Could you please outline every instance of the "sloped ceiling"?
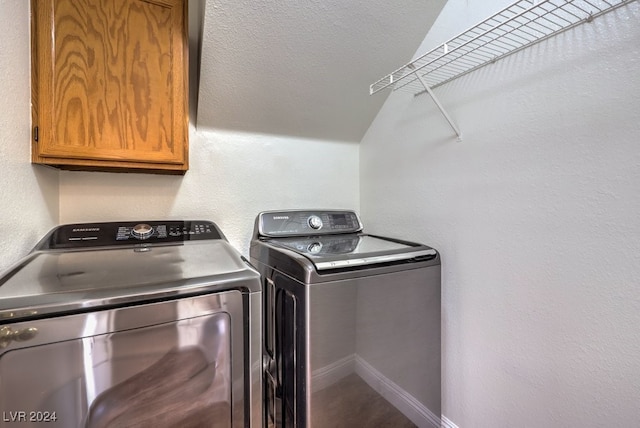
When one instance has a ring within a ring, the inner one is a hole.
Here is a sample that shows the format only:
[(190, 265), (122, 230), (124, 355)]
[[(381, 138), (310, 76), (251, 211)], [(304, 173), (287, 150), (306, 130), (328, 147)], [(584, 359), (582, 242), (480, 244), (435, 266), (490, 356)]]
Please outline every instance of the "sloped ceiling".
[[(199, 77), (197, 81), (197, 98), (196, 127), (211, 128), (318, 139), (359, 142), (384, 102), (385, 94), (368, 95), (369, 85), (409, 61), (422, 41), (447, 0), (408, 0), (401, 2), (377, 0), (199, 0), (191, 0), (192, 32), (201, 32), (190, 42), (192, 55), (199, 50)], [(203, 19), (192, 19), (195, 10)]]

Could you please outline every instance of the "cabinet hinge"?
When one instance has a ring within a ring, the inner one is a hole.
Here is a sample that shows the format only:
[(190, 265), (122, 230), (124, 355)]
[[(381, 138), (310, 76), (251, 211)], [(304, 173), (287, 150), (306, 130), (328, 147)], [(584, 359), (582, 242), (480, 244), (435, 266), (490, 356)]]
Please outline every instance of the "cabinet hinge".
[(35, 142), (38, 142), (38, 130), (39, 130), (38, 126), (35, 126), (33, 132), (33, 137)]

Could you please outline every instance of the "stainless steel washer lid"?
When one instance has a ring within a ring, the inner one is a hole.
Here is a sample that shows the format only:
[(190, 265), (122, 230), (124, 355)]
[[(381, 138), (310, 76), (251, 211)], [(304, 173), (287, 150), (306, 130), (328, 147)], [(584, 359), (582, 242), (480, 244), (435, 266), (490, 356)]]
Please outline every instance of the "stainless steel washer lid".
[(301, 238), (280, 238), (268, 240), (267, 242), (293, 250), (303, 255), (312, 261), (316, 270), (320, 271), (372, 265), (416, 259), (434, 258), (438, 255), (435, 249), (422, 245), (363, 234), (346, 234), (342, 235), (320, 236)]
[(23, 318), (87, 310), (98, 307), (129, 304), (145, 301), (167, 299), (233, 289), (255, 292), (260, 291), (259, 275), (228, 242), (222, 239), (213, 239), (160, 245), (132, 245), (82, 250), (39, 250), (30, 254), (0, 279), (0, 322)]

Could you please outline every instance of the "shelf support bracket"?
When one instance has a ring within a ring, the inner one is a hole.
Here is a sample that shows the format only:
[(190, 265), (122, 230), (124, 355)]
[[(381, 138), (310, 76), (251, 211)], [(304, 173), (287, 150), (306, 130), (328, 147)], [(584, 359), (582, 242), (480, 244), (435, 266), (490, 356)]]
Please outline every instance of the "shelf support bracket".
[(432, 99), (457, 136), (457, 141), (462, 141), (461, 133), (456, 125), (440, 103), (438, 99), (419, 72), (416, 72), (416, 76), (421, 83), (424, 87), (426, 91)]

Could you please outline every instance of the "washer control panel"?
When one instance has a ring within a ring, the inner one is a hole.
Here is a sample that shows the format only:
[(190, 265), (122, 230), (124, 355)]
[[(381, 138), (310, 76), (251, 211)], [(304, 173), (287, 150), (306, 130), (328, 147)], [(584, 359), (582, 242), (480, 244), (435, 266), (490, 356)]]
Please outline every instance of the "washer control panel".
[(80, 248), (129, 244), (139, 244), (146, 243), (151, 244), (176, 243), (193, 240), (224, 239), (223, 235), (214, 223), (209, 221), (136, 221), (128, 222), (84, 223), (63, 225), (56, 228), (38, 245), (36, 249), (59, 249)]
[(260, 213), (257, 220), (258, 224), (258, 232), (260, 236), (272, 237), (293, 236), (301, 236), (327, 234), (331, 234), (354, 233), (362, 230), (362, 225), (356, 213), (352, 211), (319, 210), (315, 211), (301, 210), (290, 210), (286, 211), (272, 211)]

